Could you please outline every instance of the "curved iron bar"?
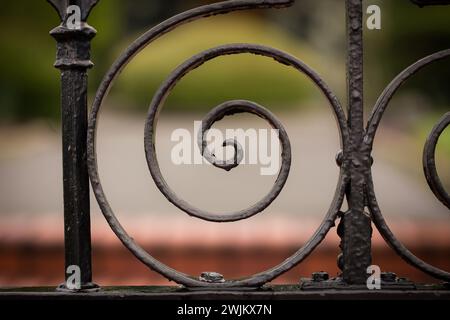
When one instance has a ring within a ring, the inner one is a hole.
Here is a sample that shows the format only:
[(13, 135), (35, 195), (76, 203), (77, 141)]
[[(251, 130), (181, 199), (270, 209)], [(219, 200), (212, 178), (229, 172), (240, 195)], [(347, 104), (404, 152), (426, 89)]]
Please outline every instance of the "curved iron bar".
[[(169, 19), (148, 31), (128, 47), (112, 66), (104, 78), (97, 92), (89, 119), (88, 136), (88, 166), (91, 183), (98, 203), (111, 228), (126, 247), (140, 260), (149, 267), (171, 280), (188, 287), (208, 287), (221, 288), (246, 287), (258, 287), (286, 272), (305, 259), (325, 237), (328, 232), (334, 225), (343, 201), (345, 193), (345, 187), (348, 183), (349, 178), (346, 172), (346, 162), (342, 164), (336, 192), (327, 214), (319, 227), (306, 244), (290, 257), (278, 265), (264, 272), (242, 279), (217, 283), (205, 282), (171, 268), (152, 257), (129, 236), (114, 214), (109, 204), (100, 181), (97, 166), (95, 139), (98, 116), (102, 103), (113, 82), (120, 72), (137, 53), (157, 38), (184, 23), (215, 14), (224, 13), (232, 11), (255, 8), (278, 7), (290, 5), (294, 1), (239, 1), (235, 0), (208, 5), (187, 11)], [(247, 49), (256, 54), (277, 56), (277, 60), (283, 63), (289, 62), (295, 67), (309, 76), (323, 92), (331, 105), (337, 120), (344, 157), (348, 152), (348, 131), (345, 114), (337, 98), (329, 89), (320, 77), (300, 61), (278, 50), (257, 46), (250, 45)], [(226, 46), (221, 49), (239, 52), (244, 48), (232, 48)], [(259, 112), (263, 109), (257, 108)]]
[[(228, 101), (211, 110), (202, 122), (202, 131), (199, 132), (198, 143), (203, 156), (210, 162), (216, 166), (223, 169), (228, 170), (238, 165), (242, 159), (242, 148), (235, 139), (224, 141), (223, 146), (232, 145), (235, 149), (235, 157), (233, 163), (224, 163), (220, 162), (211, 154), (206, 146), (206, 133), (216, 121), (221, 120), (224, 116), (240, 113), (249, 113), (254, 114), (269, 122), (272, 127), (278, 131), (282, 147), (282, 151), (281, 155), (282, 161), (278, 176), (271, 190), (265, 197), (249, 208), (232, 213), (228, 213), (219, 215), (210, 213), (196, 208), (178, 197), (170, 188), (163, 177), (159, 167), (155, 147), (155, 143), (156, 127), (157, 121), (156, 117), (163, 102), (158, 99), (160, 91), (155, 96), (156, 100), (152, 103), (146, 124), (145, 135), (145, 142), (147, 162), (154, 181), (159, 189), (167, 199), (177, 207), (192, 216), (214, 222), (227, 222), (236, 221), (248, 218), (262, 211), (270, 205), (277, 197), (284, 186), (289, 174), (291, 163), (291, 145), (286, 131), (282, 124), (270, 111), (259, 105), (250, 101), (240, 100)], [(173, 76), (173, 86), (181, 78)], [(181, 74), (185, 74), (183, 70)]]
[(435, 153), (437, 144), (440, 136), (450, 123), (450, 112), (447, 112), (439, 121), (436, 125), (432, 130), (429, 136), (426, 141), (424, 148), (423, 155), (423, 165), (424, 173), (430, 188), (435, 195), (446, 207), (450, 209), (450, 196), (443, 186), (440, 180), (439, 176), (437, 172), (435, 160)]
[(438, 279), (449, 281), (450, 279), (450, 272), (444, 271), (425, 262), (416, 256), (410, 251), (398, 240), (390, 229), (385, 220), (378, 205), (376, 198), (371, 174), (369, 173), (367, 177), (366, 195), (368, 200), (367, 203), (368, 207), (375, 225), (383, 238), (396, 253), (409, 264), (426, 273)]
[(424, 67), (432, 63), (443, 59), (450, 56), (450, 49), (446, 49), (432, 54), (421, 59), (408, 67), (395, 77), (391, 82), (384, 90), (376, 102), (373, 110), (369, 118), (366, 129), (366, 133), (364, 141), (367, 148), (372, 149), (374, 138), (380, 122), (385, 111), (394, 94), (403, 84), (407, 80)]
[[(189, 59), (175, 70), (161, 86), (157, 91), (150, 106), (145, 129), (145, 148), (148, 167), (157, 186), (167, 199), (177, 207), (188, 214), (208, 221), (227, 222), (241, 220), (253, 216), (268, 207), (280, 193), (287, 179), (289, 173), (291, 160), (291, 149), (288, 136), (283, 126), (271, 112), (252, 102), (236, 101), (227, 102), (216, 108), (207, 116), (206, 129), (225, 115), (241, 112), (250, 112), (268, 121), (272, 127), (279, 130), (279, 136), (282, 146), (282, 164), (277, 178), (271, 191), (261, 200), (250, 208), (231, 213), (217, 215), (196, 208), (178, 197), (170, 188), (164, 179), (159, 168), (155, 148), (155, 140), (157, 117), (166, 98), (178, 82), (189, 72), (210, 60), (220, 56), (244, 53), (251, 53), (272, 58), (284, 65), (291, 66), (307, 75), (321, 90), (330, 102), (337, 118), (342, 119), (342, 126), (345, 122), (343, 117), (339, 115), (339, 107), (335, 103), (335, 98), (317, 74), (302, 62), (283, 52), (275, 49), (257, 45), (247, 44), (230, 44), (207, 50)], [(207, 150), (203, 147), (205, 143), (202, 132), (199, 143), (201, 150)], [(229, 169), (238, 163), (227, 165), (219, 164), (218, 166)], [(211, 161), (216, 161), (207, 154)]]
[[(424, 67), (432, 63), (443, 59), (450, 56), (450, 49), (446, 49), (435, 53), (421, 59), (408, 67), (397, 76), (385, 89), (378, 99), (368, 122), (366, 133), (364, 140), (364, 152), (369, 155), (372, 149), (375, 136), (382, 117), (387, 107), (393, 96), (402, 85), (406, 81)], [(395, 236), (386, 223), (376, 200), (371, 172), (367, 170), (366, 177), (366, 192), (368, 207), (370, 211), (375, 225), (384, 239), (394, 250), (399, 255), (407, 262), (426, 273), (436, 278), (448, 281), (450, 278), (450, 273), (433, 266), (423, 261), (408, 250)], [(434, 152), (438, 138), (449, 122), (448, 112), (446, 115), (433, 130), (426, 144), (423, 157), (424, 161), (425, 176), (432, 190), (435, 194), (444, 204), (448, 206), (448, 195), (443, 188), (439, 180), (434, 163)]]

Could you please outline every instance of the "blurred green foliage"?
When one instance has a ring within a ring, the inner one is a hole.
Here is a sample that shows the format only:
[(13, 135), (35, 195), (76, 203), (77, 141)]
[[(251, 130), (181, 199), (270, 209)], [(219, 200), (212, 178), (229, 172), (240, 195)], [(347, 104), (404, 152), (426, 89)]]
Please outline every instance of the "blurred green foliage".
[[(52, 67), (55, 60), (56, 45), (54, 40), (49, 35), (49, 31), (60, 23), (53, 8), (45, 1), (3, 1), (0, 13), (0, 119), (4, 120), (24, 120), (38, 118), (57, 120), (60, 114), (59, 105), (59, 71)], [(100, 73), (109, 63), (108, 59), (101, 59), (97, 57), (107, 57), (112, 42), (117, 38), (117, 34), (120, 29), (120, 19), (119, 0), (102, 1), (101, 10), (94, 10), (90, 21), (92, 25), (98, 26), (99, 33), (92, 45), (97, 59), (93, 58), (99, 68), (94, 68), (91, 80), (98, 78)]]
[[(309, 62), (318, 60), (310, 49), (303, 45), (295, 38), (289, 36), (281, 30), (252, 14), (226, 15), (194, 22), (174, 31), (152, 44), (132, 61), (122, 74), (115, 88), (115, 98), (125, 103), (128, 108), (133, 107), (144, 110), (148, 108), (152, 96), (161, 83), (175, 67), (191, 56), (209, 48), (223, 44), (240, 42), (264, 44), (282, 49)], [(230, 99), (248, 99), (264, 104), (275, 104), (277, 108), (287, 108), (312, 96), (317, 91), (309, 80), (294, 69), (285, 67), (268, 58), (245, 54), (217, 58), (198, 68), (184, 78), (174, 90), (167, 101), (168, 110), (192, 111), (208, 110), (217, 104)]]
[[(430, 54), (450, 47), (450, 6), (432, 6), (421, 8), (412, 4), (408, 0), (394, 1), (372, 0), (369, 4), (378, 4), (382, 11), (382, 31), (365, 31), (365, 50), (367, 71), (366, 76), (366, 85), (370, 84), (367, 91), (370, 97), (374, 99), (381, 91), (370, 90), (374, 86), (382, 88), (390, 82), (395, 76), (412, 63)], [(417, 96), (422, 95), (428, 98), (433, 109), (448, 110), (450, 103), (450, 91), (447, 84), (450, 77), (450, 58), (428, 66), (415, 76), (408, 80), (406, 89), (398, 94), (405, 94), (413, 92)]]
[[(343, 13), (323, 9), (336, 8), (335, 0), (305, 0), (290, 9), (266, 11), (250, 14), (235, 14), (207, 19), (187, 25), (160, 39), (139, 55), (124, 71), (113, 91), (113, 102), (129, 108), (146, 109), (155, 90), (170, 71), (187, 58), (209, 47), (231, 42), (248, 42), (264, 44), (280, 48), (297, 56), (322, 73), (337, 93), (341, 92), (334, 83), (333, 74), (344, 85), (344, 75), (339, 67), (329, 67), (342, 62), (345, 42), (338, 30), (329, 26), (344, 26)], [(53, 8), (43, 1), (4, 1), (0, 15), (0, 119), (21, 120), (38, 118), (59, 119), (59, 72), (52, 67), (55, 56), (55, 42), (47, 33), (59, 23)], [(227, 99), (244, 98), (281, 107), (294, 105), (298, 101), (316, 97), (317, 91), (305, 78), (264, 58), (254, 58), (247, 55), (220, 58), (210, 62), (186, 77), (174, 91), (167, 102), (169, 107), (182, 110), (208, 108)], [(382, 31), (365, 31), (366, 97), (369, 110), (385, 85), (399, 72), (417, 59), (435, 51), (450, 47), (450, 6), (429, 7), (421, 9), (407, 1), (370, 0), (363, 3), (380, 5), (382, 9)], [(93, 42), (92, 58), (96, 65), (90, 73), (90, 93), (94, 93), (102, 76), (113, 60), (135, 36), (149, 26), (185, 9), (206, 2), (201, 0), (183, 1), (110, 0), (102, 1), (93, 11), (89, 21), (99, 32)], [(399, 94), (412, 93), (429, 97), (429, 107), (440, 112), (448, 109), (450, 98), (448, 83), (450, 75), (450, 61), (443, 61), (426, 69), (408, 83)], [(331, 41), (342, 44), (330, 53), (316, 43)], [(277, 28), (271, 21), (275, 14), (281, 22)], [(335, 33), (341, 36), (335, 41)], [(281, 30), (281, 25), (290, 31)]]

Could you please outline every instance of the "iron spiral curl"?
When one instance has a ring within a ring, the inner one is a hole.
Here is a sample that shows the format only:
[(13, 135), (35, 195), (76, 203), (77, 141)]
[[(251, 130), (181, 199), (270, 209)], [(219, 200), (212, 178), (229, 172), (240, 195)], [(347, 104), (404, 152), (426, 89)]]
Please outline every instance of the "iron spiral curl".
[[(110, 227), (121, 241), (141, 262), (170, 280), (190, 288), (218, 288), (216, 289), (259, 287), (272, 280), (300, 263), (319, 245), (334, 225), (345, 196), (345, 189), (350, 177), (345, 173), (346, 165), (341, 166), (341, 171), (334, 196), (329, 209), (322, 222), (312, 237), (293, 255), (269, 270), (238, 280), (229, 280), (218, 283), (210, 282), (188, 275), (169, 267), (153, 257), (134, 241), (121, 225), (108, 201), (100, 180), (97, 166), (96, 143), (96, 132), (99, 113), (103, 102), (115, 79), (136, 54), (156, 39), (183, 24), (205, 17), (239, 10), (261, 8), (279, 8), (291, 5), (294, 1), (290, 0), (232, 0), (207, 5), (184, 12), (165, 21), (146, 32), (129, 46), (110, 68), (99, 87), (95, 97), (89, 120), (87, 146), (88, 144), (88, 167), (91, 184), (98, 203)], [(278, 196), (286, 181), (289, 171), (291, 159), (290, 143), (286, 131), (278, 119), (269, 111), (253, 102), (241, 100), (229, 101), (211, 110), (203, 120), (204, 130), (208, 129), (217, 121), (230, 114), (244, 112), (254, 114), (268, 121), (271, 126), (279, 130), (282, 149), (282, 163), (278, 177), (270, 193), (255, 205), (245, 210), (228, 215), (218, 216), (192, 207), (173, 193), (164, 181), (158, 166), (154, 144), (154, 134), (157, 122), (157, 114), (170, 91), (186, 73), (198, 67), (207, 61), (222, 55), (248, 53), (270, 57), (283, 64), (295, 68), (313, 81), (326, 98), (329, 103), (337, 121), (343, 152), (348, 153), (348, 129), (345, 114), (338, 99), (316, 72), (299, 60), (279, 50), (263, 46), (250, 44), (230, 44), (207, 50), (189, 59), (175, 70), (161, 86), (155, 95), (150, 106), (145, 127), (145, 146), (147, 162), (155, 183), (168, 200), (187, 213), (202, 219), (219, 222), (234, 221), (247, 218), (263, 210)], [(238, 164), (238, 159), (231, 164), (221, 163), (202, 148), (205, 157), (218, 167), (229, 170)], [(239, 147), (234, 140), (226, 142), (239, 151)], [(198, 142), (203, 147), (205, 130), (203, 131)]]

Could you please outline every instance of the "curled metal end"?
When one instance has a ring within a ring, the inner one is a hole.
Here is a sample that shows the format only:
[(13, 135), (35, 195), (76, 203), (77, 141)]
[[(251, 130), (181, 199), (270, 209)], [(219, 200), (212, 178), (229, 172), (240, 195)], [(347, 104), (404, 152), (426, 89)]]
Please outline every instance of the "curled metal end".
[[(238, 166), (242, 162), (243, 158), (243, 149), (239, 142), (235, 139), (228, 139), (223, 142), (222, 146), (225, 147), (231, 146), (234, 150), (234, 155), (231, 159), (221, 160), (217, 159), (216, 155), (210, 152), (206, 146), (203, 139), (202, 146), (202, 156), (210, 163), (216, 167), (229, 171)], [(202, 136), (205, 138), (206, 133)]]
[(215, 153), (210, 151), (207, 146), (207, 134), (215, 122), (220, 121), (223, 117), (234, 113), (232, 108), (236, 105), (239, 105), (239, 101), (234, 103), (228, 103), (226, 108), (223, 107), (224, 105), (219, 106), (211, 110), (202, 121), (202, 128), (198, 134), (198, 143), (202, 156), (210, 163), (216, 167), (229, 171), (239, 165), (243, 159), (243, 149), (240, 143), (234, 138), (224, 140), (221, 146), (225, 148), (229, 146), (233, 147), (234, 151), (234, 157), (223, 160), (217, 159)]

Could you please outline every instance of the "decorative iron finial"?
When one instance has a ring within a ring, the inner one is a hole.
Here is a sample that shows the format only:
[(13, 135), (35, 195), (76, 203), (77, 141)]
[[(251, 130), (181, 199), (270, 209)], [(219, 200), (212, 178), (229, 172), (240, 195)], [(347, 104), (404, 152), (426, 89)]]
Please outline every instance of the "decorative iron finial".
[(55, 9), (57, 11), (60, 18), (62, 22), (66, 21), (68, 13), (68, 8), (73, 5), (79, 6), (81, 13), (81, 21), (86, 22), (89, 15), (94, 6), (100, 1), (98, 0), (47, 0)]

